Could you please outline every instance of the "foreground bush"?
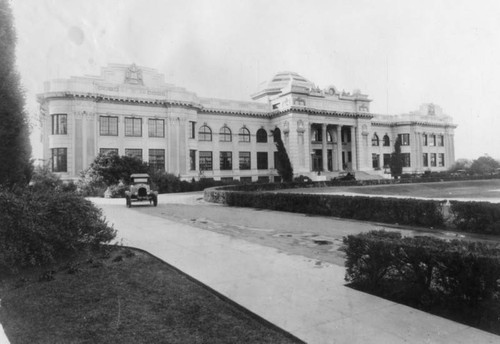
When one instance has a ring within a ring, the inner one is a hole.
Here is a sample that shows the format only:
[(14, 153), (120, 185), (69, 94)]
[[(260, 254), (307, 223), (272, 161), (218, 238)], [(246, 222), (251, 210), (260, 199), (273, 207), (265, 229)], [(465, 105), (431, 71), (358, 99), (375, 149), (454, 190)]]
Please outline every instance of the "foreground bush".
[[(459, 318), (465, 313), (474, 314), (489, 317), (488, 326), (494, 325), (500, 332), (500, 309), (498, 309), (500, 294), (500, 246), (475, 242), (467, 242), (455, 240), (450, 242), (430, 237), (402, 238), (400, 233), (395, 232), (374, 231), (345, 237), (343, 250), (346, 255), (346, 280), (355, 287), (400, 302), (426, 310), (432, 310), (438, 313), (456, 313)], [(495, 314), (489, 314), (489, 305), (496, 305), (497, 309)], [(485, 319), (475, 319), (481, 321)]]
[(74, 252), (85, 245), (105, 243), (111, 241), (115, 236), (115, 230), (108, 226), (102, 216), (102, 212), (89, 201), (74, 193), (56, 189), (26, 189), (15, 192), (0, 190), (0, 253), (0, 266), (5, 266), (11, 268), (18, 266), (41, 265), (51, 262), (59, 256)]

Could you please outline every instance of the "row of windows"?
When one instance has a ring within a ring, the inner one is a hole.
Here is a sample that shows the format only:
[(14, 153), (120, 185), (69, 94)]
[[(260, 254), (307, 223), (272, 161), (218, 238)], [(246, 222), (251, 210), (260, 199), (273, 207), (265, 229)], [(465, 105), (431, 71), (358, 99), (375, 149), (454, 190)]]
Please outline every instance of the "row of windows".
[[(213, 151), (199, 151), (198, 154), (200, 171), (211, 171), (214, 169), (213, 162)], [(219, 170), (233, 170), (233, 153), (221, 151), (219, 154)], [(238, 156), (239, 170), (251, 170), (251, 152), (239, 152)], [(257, 162), (257, 170), (264, 170), (268, 169), (268, 152), (256, 152)], [(195, 162), (196, 160), (196, 150), (190, 150), (190, 170), (196, 170)], [(276, 162), (276, 152), (274, 157)]]
[[(436, 166), (440, 167), (444, 167), (445, 165), (445, 157), (444, 153), (437, 153), (439, 154), (433, 153), (423, 153), (423, 166), (426, 167), (436, 167)], [(429, 160), (430, 157), (430, 162)]]
[[(118, 117), (114, 116), (100, 116), (99, 122), (100, 124), (100, 136), (118, 136)], [(125, 116), (124, 123), (125, 136), (136, 137), (142, 137), (142, 118), (126, 117)], [(153, 119), (149, 118), (148, 121), (148, 137), (165, 137), (165, 121), (162, 119)]]
[[(202, 125), (199, 129), (198, 133), (199, 141), (212, 141), (212, 131), (210, 127), (206, 125)], [(232, 133), (229, 127), (223, 126), (219, 132), (219, 142), (232, 142)], [(251, 142), (251, 136), (250, 132), (247, 128), (243, 127), (239, 130), (238, 137), (240, 142)], [(261, 128), (256, 133), (256, 142), (261, 143), (268, 143), (268, 136), (267, 131)], [(193, 133), (190, 138), (194, 138)]]
[[(444, 146), (444, 135), (438, 135), (430, 134), (432, 135), (423, 134), (423, 146)], [(403, 134), (397, 134), (402, 146), (410, 146), (410, 134), (407, 133)], [(372, 137), (372, 146), (380, 146), (379, 136), (375, 133)], [(390, 146), (390, 140), (388, 135), (384, 135), (383, 140), (383, 146)]]
[[(445, 153), (423, 153), (423, 167), (445, 167)], [(379, 162), (380, 158), (380, 154), (372, 154), (372, 168), (376, 169), (380, 168)], [(410, 153), (402, 153), (403, 167), (411, 167), (410, 158)], [(386, 168), (390, 167), (391, 154), (383, 154), (383, 167)]]

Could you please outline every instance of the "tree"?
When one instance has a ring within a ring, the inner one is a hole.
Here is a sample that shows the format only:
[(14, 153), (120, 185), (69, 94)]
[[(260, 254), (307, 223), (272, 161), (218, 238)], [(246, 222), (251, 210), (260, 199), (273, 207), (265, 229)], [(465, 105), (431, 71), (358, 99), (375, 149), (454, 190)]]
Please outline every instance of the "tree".
[(399, 137), (395, 140), (394, 151), (391, 155), (390, 165), (391, 175), (396, 179), (397, 179), (401, 176), (403, 167), (403, 158), (401, 152), (401, 141)]
[(473, 162), (467, 159), (457, 159), (453, 165), (449, 168), (448, 172), (454, 173), (453, 172), (461, 171), (465, 170), (465, 171), (469, 170)]
[(483, 156), (473, 161), (470, 167), (470, 172), (476, 174), (490, 174), (496, 172), (497, 169), (500, 168), (500, 163), (496, 160), (489, 156)]
[(290, 160), (285, 147), (281, 138), (281, 132), (279, 128), (275, 128), (272, 132), (273, 136), (277, 149), (276, 169), (278, 170), (278, 173), (282, 178), (284, 182), (291, 182), (293, 179), (293, 168), (291, 164)]
[(130, 183), (130, 175), (133, 173), (148, 173), (148, 165), (139, 158), (131, 156), (120, 156), (114, 152), (109, 152), (105, 154), (99, 154), (87, 170), (83, 174), (83, 178), (99, 178), (108, 186), (117, 184), (122, 181), (127, 184)]
[(15, 49), (16, 41), (15, 30), (13, 24), (13, 15), (8, 1), (4, 0), (0, 0), (0, 120), (0, 184), (10, 187), (17, 185), (25, 185), (29, 182), (33, 168), (31, 158), (31, 147), (29, 139), (29, 128), (27, 116), (24, 109), (24, 95), (21, 90), (20, 79), (15, 67)]

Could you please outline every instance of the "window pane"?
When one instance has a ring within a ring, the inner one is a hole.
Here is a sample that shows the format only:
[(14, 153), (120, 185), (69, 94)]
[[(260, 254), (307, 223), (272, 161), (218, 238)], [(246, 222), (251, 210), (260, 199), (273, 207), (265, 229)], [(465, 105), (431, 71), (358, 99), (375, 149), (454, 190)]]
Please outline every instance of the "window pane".
[(149, 149), (149, 164), (153, 169), (158, 170), (164, 171), (165, 169), (165, 150), (163, 149)]
[(266, 152), (257, 152), (257, 169), (268, 169), (268, 153)]
[(148, 133), (149, 137), (164, 137), (164, 120), (160, 119), (149, 119), (148, 123)]
[(258, 130), (256, 136), (256, 141), (259, 143), (267, 143), (267, 132), (263, 129), (262, 128)]
[(65, 148), (53, 148), (52, 151), (52, 171), (55, 172), (67, 172), (67, 149)]
[(251, 168), (251, 153), (249, 152), (239, 152), (239, 169), (242, 170), (250, 170)]
[(212, 134), (211, 130), (208, 126), (204, 125), (206, 126), (202, 126), (199, 131), (199, 141), (212, 141)]
[(142, 149), (125, 149), (125, 155), (135, 157), (137, 157), (142, 160)]
[(200, 171), (208, 170), (212, 170), (213, 169), (212, 162), (212, 152), (206, 151), (200, 151), (199, 154), (199, 167)]
[(249, 130), (245, 128), (241, 128), (239, 134), (239, 142), (250, 142), (250, 134)]
[(220, 170), (232, 170), (232, 152), (220, 152)]

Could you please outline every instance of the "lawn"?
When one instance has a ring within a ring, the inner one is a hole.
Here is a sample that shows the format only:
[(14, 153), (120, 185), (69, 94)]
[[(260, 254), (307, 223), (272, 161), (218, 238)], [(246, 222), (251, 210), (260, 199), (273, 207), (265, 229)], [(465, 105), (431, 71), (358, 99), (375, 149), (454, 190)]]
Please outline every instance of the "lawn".
[(477, 199), (486, 200), (496, 198), (500, 199), (500, 180), (495, 179), (491, 180), (462, 181), (406, 184), (381, 185), (373, 186), (336, 187), (320, 188), (315, 188), (286, 190), (289, 192), (326, 193), (340, 193), (344, 192), (371, 195), (392, 195), (413, 197), (436, 198), (454, 198)]
[(15, 275), (2, 272), (0, 282), (0, 320), (11, 344), (32, 343), (301, 343), (302, 342), (214, 292), (168, 265), (144, 252), (120, 247), (108, 247), (104, 250), (82, 253), (77, 257), (53, 265), (49, 267), (26, 269)]

